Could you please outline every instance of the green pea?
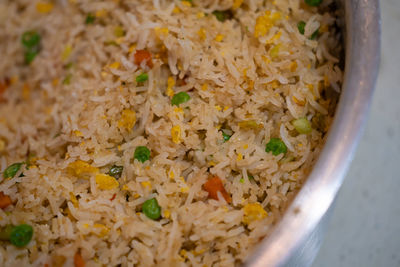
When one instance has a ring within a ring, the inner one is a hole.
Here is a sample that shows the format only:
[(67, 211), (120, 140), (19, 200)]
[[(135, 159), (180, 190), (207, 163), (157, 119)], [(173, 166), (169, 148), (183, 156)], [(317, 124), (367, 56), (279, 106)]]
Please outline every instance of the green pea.
[(31, 240), (33, 235), (33, 230), (32, 226), (26, 224), (23, 224), (16, 226), (11, 230), (10, 237), (10, 241), (14, 246), (19, 247), (23, 247), (27, 245)]
[(119, 178), (120, 178), (123, 171), (123, 166), (121, 166), (113, 165), (110, 169), (108, 174), (111, 176), (112, 176), (118, 179)]
[(89, 13), (86, 18), (85, 20), (85, 24), (92, 24), (94, 23), (96, 18), (93, 14)]
[(139, 83), (144, 82), (148, 80), (148, 75), (147, 73), (143, 73), (139, 75), (136, 77), (136, 82)]
[(287, 152), (287, 148), (285, 144), (281, 139), (277, 138), (271, 138), (269, 142), (266, 144), (266, 148), (265, 151), (268, 152), (272, 152), (273, 155), (276, 156), (282, 153), (284, 154)]
[(318, 6), (322, 3), (322, 0), (305, 0), (305, 3), (310, 6), (315, 6), (313, 7)]
[(149, 149), (145, 146), (138, 146), (135, 150), (134, 154), (134, 158), (143, 163), (148, 160), (150, 159), (150, 155), (151, 153)]
[(17, 173), (20, 169), (23, 164), (24, 163), (13, 163), (4, 170), (3, 175), (4, 178), (13, 178)]
[(151, 198), (143, 203), (142, 208), (143, 213), (149, 218), (153, 220), (157, 220), (161, 215), (161, 208), (158, 203), (156, 199), (157, 198)]
[(227, 134), (223, 132), (222, 133), (224, 141), (225, 142), (229, 141), (231, 137), (232, 136)]
[(305, 31), (305, 29), (306, 23), (304, 21), (300, 21), (299, 23), (298, 21), (297, 27), (300, 33), (300, 34), (304, 35)]
[(190, 100), (190, 96), (185, 92), (179, 92), (173, 96), (171, 100), (171, 104), (174, 105), (179, 106), (181, 104), (186, 102)]
[(35, 31), (28, 31), (24, 33), (23, 34), (21, 40), (22, 44), (27, 48), (32, 48), (39, 45), (41, 38), (41, 36)]
[(311, 123), (309, 122), (307, 118), (300, 118), (293, 121), (292, 120), (292, 124), (295, 128), (298, 133), (303, 134), (307, 134), (311, 133), (312, 129)]

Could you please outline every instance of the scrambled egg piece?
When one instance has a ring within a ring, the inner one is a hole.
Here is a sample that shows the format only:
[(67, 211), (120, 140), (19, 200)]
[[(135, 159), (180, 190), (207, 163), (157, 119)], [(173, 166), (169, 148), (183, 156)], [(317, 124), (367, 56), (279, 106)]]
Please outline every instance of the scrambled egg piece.
[(256, 23), (254, 31), (254, 35), (256, 38), (261, 37), (266, 35), (269, 31), (277, 22), (277, 21), (281, 19), (281, 13), (277, 12), (271, 13), (271, 11), (267, 10), (264, 15), (259, 16), (256, 20)]
[(206, 38), (206, 30), (204, 28), (200, 28), (198, 32), (197, 33), (201, 40), (205, 40)]
[(256, 202), (257, 203), (252, 203), (245, 205), (243, 209), (244, 213), (244, 215), (242, 221), (245, 224), (249, 224), (254, 221), (263, 219), (264, 218), (268, 215), (266, 211), (265, 211), (260, 203)]
[(219, 42), (223, 41), (223, 40), (225, 36), (221, 34), (219, 34), (215, 37), (215, 41)]
[(6, 146), (5, 142), (1, 139), (0, 140), (0, 152), (4, 151), (4, 150)]
[(93, 226), (96, 230), (95, 234), (101, 238), (105, 236), (109, 233), (110, 229), (104, 225), (102, 224), (95, 223)]
[(116, 62), (118, 61), (114, 62), (108, 66), (113, 69), (118, 69), (120, 66), (121, 65), (120, 62)]
[(175, 81), (173, 77), (171, 75), (168, 79), (167, 84), (167, 88), (166, 93), (169, 97), (173, 97), (174, 96), (174, 92), (172, 88), (175, 86)]
[(61, 58), (63, 62), (66, 62), (69, 58), (72, 52), (72, 46), (70, 45), (66, 45), (61, 55)]
[(74, 175), (80, 178), (87, 179), (88, 179), (91, 174), (95, 174), (99, 173), (99, 169), (96, 167), (94, 167), (89, 164), (88, 163), (81, 160), (77, 160), (77, 161), (70, 163), (68, 166), (69, 171)]
[(119, 185), (118, 181), (113, 177), (106, 174), (96, 174), (95, 179), (96, 183), (98, 188), (102, 190), (110, 190), (118, 187)]
[(78, 130), (74, 130), (76, 131), (73, 131), (73, 134), (78, 137), (83, 137), (84, 136), (82, 132)]
[(145, 188), (151, 189), (152, 187), (152, 183), (149, 181), (145, 181), (141, 182), (141, 185)]
[(54, 5), (53, 3), (39, 2), (36, 5), (36, 10), (40, 13), (48, 13), (53, 9)]
[(164, 36), (162, 35), (167, 36), (169, 32), (169, 29), (165, 27), (161, 28), (159, 27), (158, 27), (154, 28), (154, 29), (157, 36), (157, 37)]
[(177, 126), (172, 127), (171, 132), (172, 141), (176, 144), (179, 144), (181, 141), (181, 129), (179, 125), (175, 125)]
[(72, 203), (75, 207), (78, 207), (79, 205), (79, 203), (75, 195), (71, 192), (68, 194), (70, 195), (70, 199)]
[(234, 0), (233, 6), (232, 7), (234, 10), (239, 8), (242, 4), (244, 0)]
[(104, 9), (100, 9), (102, 10), (97, 10), (95, 14), (95, 16), (101, 18), (101, 17), (105, 17), (107, 15), (107, 11)]
[(128, 109), (124, 109), (122, 112), (122, 114), (121, 118), (118, 122), (118, 127), (128, 129), (126, 130), (131, 131), (134, 126), (136, 122), (136, 112)]
[(169, 210), (165, 210), (163, 214), (164, 218), (165, 218), (169, 219), (171, 215), (171, 212)]

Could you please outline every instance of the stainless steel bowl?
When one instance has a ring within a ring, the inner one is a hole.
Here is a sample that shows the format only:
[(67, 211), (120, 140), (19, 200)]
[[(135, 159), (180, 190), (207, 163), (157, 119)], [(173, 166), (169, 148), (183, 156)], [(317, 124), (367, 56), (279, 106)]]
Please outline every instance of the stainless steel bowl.
[(342, 92), (335, 116), (335, 120), (332, 126), (325, 146), (312, 172), (280, 222), (276, 226), (271, 235), (262, 242), (245, 264), (245, 266), (257, 267), (262, 266), (310, 266), (319, 249), (326, 224), (329, 218), (336, 195), (341, 185), (360, 139), (366, 121), (378, 71), (380, 48), (380, 16), (378, 0), (342, 0), (341, 4), (345, 14), (345, 44), (346, 48), (345, 67), (345, 77)]

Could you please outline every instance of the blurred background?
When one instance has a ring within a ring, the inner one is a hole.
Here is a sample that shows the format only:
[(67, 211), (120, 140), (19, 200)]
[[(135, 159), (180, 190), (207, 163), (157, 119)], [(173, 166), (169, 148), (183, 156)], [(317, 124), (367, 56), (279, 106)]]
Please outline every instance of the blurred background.
[(382, 47), (380, 71), (366, 130), (341, 190), (337, 197), (336, 206), (321, 249), (312, 267), (341, 267), (400, 266), (400, 0), (381, 0), (382, 26)]

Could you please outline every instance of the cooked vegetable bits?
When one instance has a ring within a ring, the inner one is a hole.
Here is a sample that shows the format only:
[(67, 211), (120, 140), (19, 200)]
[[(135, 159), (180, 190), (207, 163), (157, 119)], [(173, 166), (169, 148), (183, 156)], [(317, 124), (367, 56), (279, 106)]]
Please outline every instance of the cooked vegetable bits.
[(138, 146), (135, 150), (134, 155), (134, 159), (135, 159), (143, 163), (149, 160), (150, 159), (150, 155), (151, 153), (149, 149), (145, 146)]
[(26, 224), (22, 224), (17, 226), (13, 227), (10, 233), (10, 241), (14, 246), (19, 247), (23, 247), (27, 245), (31, 240), (33, 235), (33, 230), (32, 226)]
[(142, 210), (145, 215), (149, 218), (153, 220), (157, 220), (161, 215), (161, 208), (158, 203), (157, 200), (158, 199), (152, 198), (150, 199), (145, 201), (142, 206)]
[(276, 156), (282, 153), (284, 154), (287, 152), (287, 148), (285, 144), (281, 139), (277, 138), (271, 138), (269, 142), (266, 144), (266, 148), (265, 151), (268, 152), (272, 152), (273, 155)]
[(189, 101), (190, 99), (190, 95), (185, 92), (179, 92), (172, 97), (171, 102), (172, 105), (179, 106), (179, 105)]
[(0, 226), (0, 266), (141, 266), (239, 266), (248, 258), (256, 245), (268, 235), (311, 171), (331, 125), (343, 78), (342, 39), (338, 25), (343, 25), (332, 0), (256, 0), (210, 0), (142, 1), (115, 0), (103, 1), (73, 0), (13, 0), (0, 3), (0, 28), (2, 59), (0, 66)]
[(3, 178), (11, 178), (15, 177), (15, 176), (23, 165), (23, 163), (13, 163), (4, 170), (3, 174)]

